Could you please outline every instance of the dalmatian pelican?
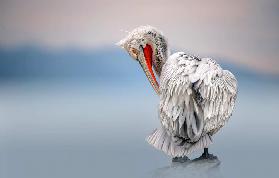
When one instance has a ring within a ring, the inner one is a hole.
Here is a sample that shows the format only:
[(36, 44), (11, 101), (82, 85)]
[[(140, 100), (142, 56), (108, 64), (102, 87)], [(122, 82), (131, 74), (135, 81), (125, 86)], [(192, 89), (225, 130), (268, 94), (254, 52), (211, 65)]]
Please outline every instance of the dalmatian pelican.
[[(205, 149), (200, 159), (212, 159), (217, 157), (208, 153), (208, 147), (212, 142), (212, 136), (222, 128), (231, 116), (235, 104), (237, 93), (237, 81), (233, 74), (227, 70), (223, 70), (217, 62), (210, 58), (202, 58), (184, 53), (185, 52), (179, 52), (169, 55), (168, 43), (162, 33), (155, 28), (150, 26), (140, 26), (132, 31), (123, 39), (117, 44), (127, 51), (132, 58), (138, 61), (155, 91), (160, 96), (159, 115), (161, 126), (153, 131), (151, 135), (147, 137), (147, 142), (157, 149), (162, 151), (173, 158), (171, 160), (179, 162), (188, 158), (191, 153), (199, 149)], [(159, 80), (158, 83), (155, 74)]]

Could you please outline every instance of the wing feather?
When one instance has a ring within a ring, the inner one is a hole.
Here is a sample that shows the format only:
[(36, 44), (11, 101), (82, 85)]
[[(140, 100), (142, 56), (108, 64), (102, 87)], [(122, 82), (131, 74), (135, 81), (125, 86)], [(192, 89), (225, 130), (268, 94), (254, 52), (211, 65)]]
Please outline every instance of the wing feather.
[(206, 134), (210, 133), (212, 134), (219, 130), (225, 123), (231, 115), (233, 110), (237, 92), (237, 81), (231, 72), (224, 70), (213, 60), (209, 58), (200, 59), (196, 57), (190, 56), (182, 52), (172, 54), (163, 67), (160, 79), (160, 88), (161, 92), (160, 101), (160, 116), (162, 125), (170, 135), (180, 137), (191, 142), (195, 142)]

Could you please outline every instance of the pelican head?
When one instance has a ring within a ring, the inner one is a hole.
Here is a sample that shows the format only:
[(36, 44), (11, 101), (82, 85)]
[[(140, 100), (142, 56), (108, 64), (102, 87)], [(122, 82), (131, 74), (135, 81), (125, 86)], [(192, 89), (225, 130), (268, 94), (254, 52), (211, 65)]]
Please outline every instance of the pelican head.
[(167, 58), (168, 54), (167, 43), (162, 33), (153, 27), (149, 26), (140, 26), (131, 32), (123, 39), (119, 42), (117, 44), (127, 51), (132, 58), (139, 62), (145, 73), (149, 81), (157, 94), (160, 93), (159, 89), (159, 85), (154, 74), (153, 69), (154, 69), (157, 75), (160, 76), (162, 66), (165, 62)]

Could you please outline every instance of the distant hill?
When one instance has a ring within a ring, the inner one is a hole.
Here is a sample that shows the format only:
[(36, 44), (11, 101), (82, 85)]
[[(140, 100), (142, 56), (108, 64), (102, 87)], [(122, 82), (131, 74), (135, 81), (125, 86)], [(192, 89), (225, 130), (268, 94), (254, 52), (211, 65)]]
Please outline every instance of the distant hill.
[[(145, 78), (139, 66), (135, 61), (131, 60), (129, 56), (124, 51), (114, 47), (98, 50), (88, 51), (76, 49), (52, 50), (43, 50), (45, 49), (29, 46), (11, 49), (0, 48), (0, 81), (15, 80), (41, 80), (45, 79), (52, 80), (50, 79), (77, 80), (75, 79), (84, 80), (93, 80), (95, 79), (113, 82), (121, 80), (126, 81), (138, 81), (139, 78)], [(246, 68), (228, 63), (222, 62), (220, 63), (223, 68), (231, 70), (237, 77), (239, 81), (248, 80), (270, 80), (278, 82), (278, 76), (267, 75), (261, 74)]]

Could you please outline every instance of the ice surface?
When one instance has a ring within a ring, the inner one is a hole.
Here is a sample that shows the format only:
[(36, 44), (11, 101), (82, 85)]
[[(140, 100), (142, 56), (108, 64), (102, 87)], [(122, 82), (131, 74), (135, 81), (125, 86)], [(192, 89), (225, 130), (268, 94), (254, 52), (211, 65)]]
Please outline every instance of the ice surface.
[(156, 169), (153, 173), (152, 177), (155, 178), (189, 178), (206, 178), (208, 177), (221, 178), (223, 177), (220, 170), (220, 166), (221, 162), (217, 159), (213, 159), (215, 160), (202, 160), (192, 161), (190, 160), (184, 163), (173, 163), (169, 166), (164, 167)]
[[(235, 111), (230, 121), (218, 134), (213, 137), (213, 145), (209, 148), (209, 152), (217, 156), (221, 163), (191, 162), (184, 164), (172, 164), (171, 159), (160, 152), (154, 149), (145, 142), (145, 138), (155, 128), (159, 126), (157, 115), (158, 98), (146, 87), (149, 83), (130, 86), (126, 84), (121, 86), (86, 84), (67, 84), (56, 83), (44, 84), (20, 83), (2, 86), (0, 88), (0, 178), (43, 178), (110, 177), (117, 178), (179, 177), (251, 177), (255, 178), (270, 177), (277, 177), (278, 167), (279, 133), (278, 126), (279, 84), (258, 82), (241, 84)], [(200, 156), (202, 150), (190, 156), (192, 159)]]

